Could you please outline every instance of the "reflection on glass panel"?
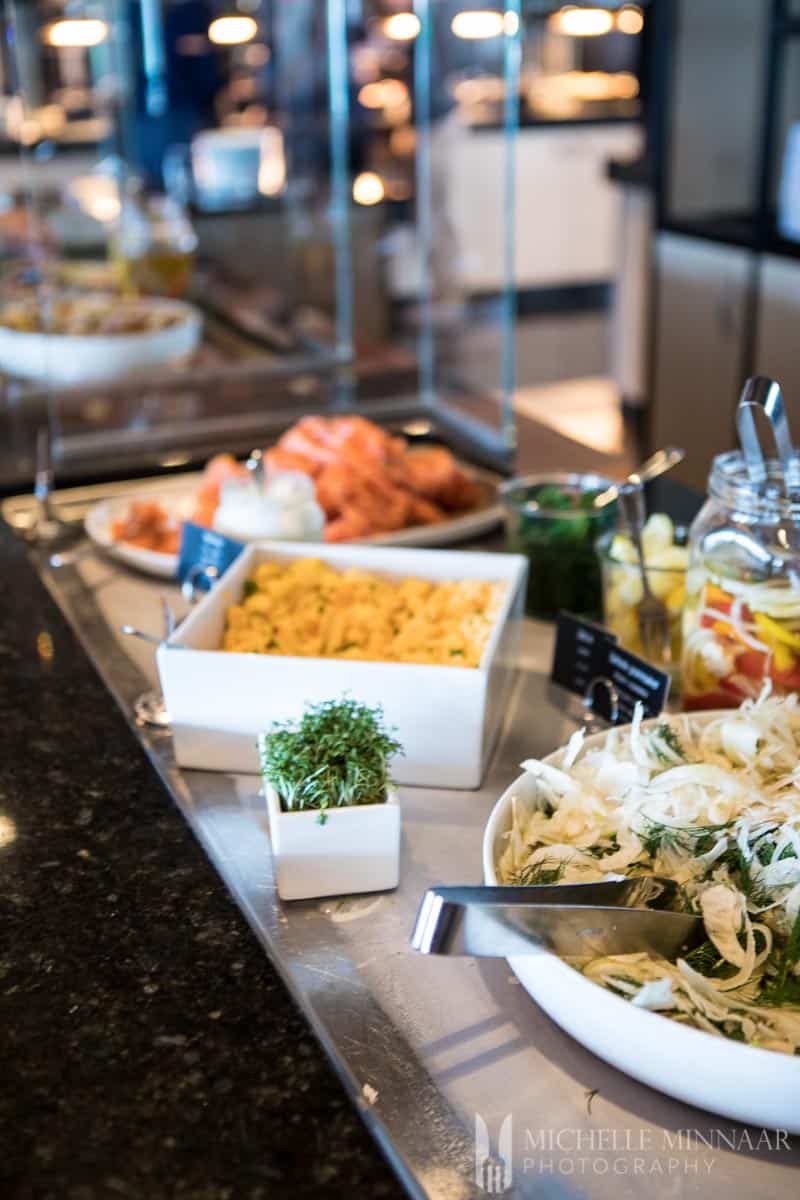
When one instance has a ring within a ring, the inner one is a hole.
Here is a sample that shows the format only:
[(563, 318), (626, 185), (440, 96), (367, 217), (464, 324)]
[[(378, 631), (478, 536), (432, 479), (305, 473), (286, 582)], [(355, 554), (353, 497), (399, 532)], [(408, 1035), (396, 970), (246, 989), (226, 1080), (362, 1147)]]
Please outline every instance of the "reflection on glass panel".
[[(603, 287), (612, 278), (617, 212), (604, 167), (609, 157), (633, 158), (641, 146), (639, 72), (646, 4), (626, 3), (579, 9), (540, 0), (252, 0), (226, 6), (214, 0), (87, 0), (78, 10), (54, 0), (6, 0), (0, 119), (4, 325), (17, 334), (43, 334), (39, 352), (5, 362), (4, 394), (18, 412), (49, 408), (64, 456), (149, 453), (152, 461), (200, 454), (194, 447), (213, 438), (238, 451), (306, 410), (353, 404), (399, 415), (433, 406), (444, 423), (456, 412), (481, 421), (474, 438), (506, 455), (514, 442), (509, 402), (515, 370), (514, 286), (538, 315), (539, 295), (561, 287)], [(525, 385), (551, 382), (578, 369), (569, 337), (550, 337), (548, 316), (526, 320), (518, 380)], [(62, 353), (59, 338), (77, 338), (77, 352)]]
[(679, 222), (710, 219), (746, 224), (753, 216), (757, 203), (759, 145), (763, 126), (764, 74), (769, 7), (746, 0), (680, 0), (676, 14), (676, 40), (674, 52), (673, 100), (670, 123), (669, 191), (666, 205), (671, 219)]
[(779, 98), (775, 140), (776, 169), (773, 173), (773, 188), (772, 203), (777, 213), (778, 232), (786, 238), (800, 243), (800, 37), (788, 40), (785, 47), (785, 59), (781, 76), (781, 90)]

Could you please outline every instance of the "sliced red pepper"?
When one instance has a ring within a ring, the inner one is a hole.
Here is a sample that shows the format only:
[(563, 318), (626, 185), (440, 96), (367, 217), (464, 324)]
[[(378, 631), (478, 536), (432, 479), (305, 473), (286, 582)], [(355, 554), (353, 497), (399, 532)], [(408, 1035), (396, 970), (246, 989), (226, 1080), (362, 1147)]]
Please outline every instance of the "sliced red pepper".
[(796, 665), (788, 671), (784, 672), (778, 671), (773, 665), (770, 671), (770, 677), (777, 686), (787, 691), (800, 691), (800, 665)]
[(767, 656), (763, 652), (753, 649), (746, 649), (737, 655), (736, 665), (737, 672), (755, 680), (763, 680), (766, 675)]

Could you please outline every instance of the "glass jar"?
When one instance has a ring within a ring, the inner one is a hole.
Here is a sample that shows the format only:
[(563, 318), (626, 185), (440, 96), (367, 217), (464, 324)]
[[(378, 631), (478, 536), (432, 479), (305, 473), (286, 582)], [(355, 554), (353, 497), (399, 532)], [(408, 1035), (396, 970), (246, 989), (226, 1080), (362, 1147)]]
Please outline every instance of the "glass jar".
[(760, 488), (751, 483), (740, 451), (717, 455), (711, 467), (708, 499), (690, 528), (690, 554), (683, 628), (682, 692), (684, 709), (737, 707), (744, 699), (757, 697), (767, 681), (778, 695), (800, 690), (800, 505), (786, 498), (780, 465), (774, 461), (767, 463), (767, 483)]
[[(688, 531), (683, 527), (675, 528), (667, 516), (658, 513), (649, 524), (655, 534), (655, 521), (663, 528), (663, 536), (656, 542), (645, 525), (642, 538), (648, 582), (652, 592), (666, 606), (670, 633), (669, 646), (661, 659), (649, 661), (670, 675), (672, 694), (676, 694), (679, 687), (679, 669), (682, 647), (682, 621), (686, 590), (686, 564)], [(616, 636), (621, 646), (642, 658), (647, 658), (642, 641), (638, 617), (638, 610), (643, 598), (641, 571), (631, 539), (625, 534), (605, 537), (600, 545), (603, 581), (603, 622)]]
[(124, 294), (141, 294), (182, 298), (189, 290), (197, 239), (186, 212), (174, 197), (165, 195), (142, 196), (133, 191), (124, 197), (119, 217), (111, 241), (111, 252), (118, 274), (120, 287)]
[(506, 510), (508, 549), (527, 556), (529, 565), (526, 611), (529, 616), (554, 620), (562, 610), (578, 615), (599, 619), (602, 614), (601, 572), (597, 546), (600, 539), (614, 529), (617, 516), (617, 487), (609, 481), (595, 474), (561, 473), (523, 476), (506, 482), (499, 488)]

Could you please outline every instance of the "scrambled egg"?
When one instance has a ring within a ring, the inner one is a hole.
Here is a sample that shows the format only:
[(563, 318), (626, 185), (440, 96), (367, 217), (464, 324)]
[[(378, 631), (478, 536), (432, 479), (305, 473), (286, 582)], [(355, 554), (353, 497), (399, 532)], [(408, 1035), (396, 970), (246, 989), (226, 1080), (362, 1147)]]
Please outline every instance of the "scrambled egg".
[(318, 559), (300, 559), (287, 564), (268, 562), (259, 566), (246, 586), (242, 603), (229, 607), (222, 648), (227, 651), (251, 653), (477, 667), (502, 601), (505, 585), (477, 580), (438, 583), (418, 578), (393, 579), (357, 569), (338, 571)]

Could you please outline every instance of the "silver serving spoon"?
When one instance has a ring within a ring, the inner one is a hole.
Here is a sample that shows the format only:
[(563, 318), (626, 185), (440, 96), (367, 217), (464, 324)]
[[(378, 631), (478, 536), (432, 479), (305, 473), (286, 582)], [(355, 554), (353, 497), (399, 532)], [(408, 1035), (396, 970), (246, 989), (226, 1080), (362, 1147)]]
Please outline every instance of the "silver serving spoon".
[[(678, 465), (685, 457), (686, 453), (684, 449), (676, 447), (666, 447), (655, 452), (627, 479), (626, 483), (630, 483), (634, 478), (642, 484), (650, 482)], [(602, 503), (609, 503), (619, 498), (620, 493), (626, 484), (615, 484), (602, 494)]]
[(672, 959), (702, 939), (704, 926), (701, 917), (668, 909), (680, 900), (680, 888), (671, 880), (656, 876), (642, 876), (620, 881), (534, 886), (475, 886), (435, 887), (427, 890), (421, 902), (410, 945), (420, 953), (485, 957), (507, 957), (547, 951), (566, 957), (595, 957), (648, 951)]
[[(119, 627), (120, 632), (125, 635), (134, 637), (153, 645), (158, 646), (166, 645), (167, 635), (160, 637), (139, 629), (128, 624), (124, 624)], [(182, 643), (171, 641), (168, 648), (186, 648)]]
[(254, 449), (248, 458), (245, 465), (255, 485), (259, 492), (263, 493), (266, 486), (266, 467), (263, 450), (258, 449)]

